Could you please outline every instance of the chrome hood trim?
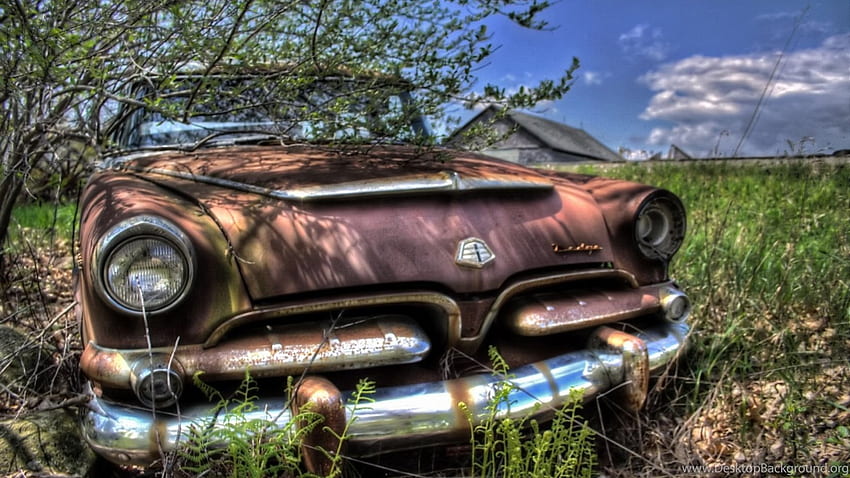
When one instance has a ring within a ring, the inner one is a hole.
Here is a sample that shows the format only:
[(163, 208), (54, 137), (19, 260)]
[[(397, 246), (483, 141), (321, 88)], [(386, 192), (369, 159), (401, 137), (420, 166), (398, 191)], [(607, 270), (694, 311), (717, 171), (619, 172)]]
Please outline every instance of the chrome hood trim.
[(427, 193), (446, 193), (476, 191), (515, 190), (553, 190), (553, 184), (542, 178), (525, 178), (521, 179), (478, 177), (465, 177), (454, 171), (445, 171), (396, 177), (354, 181), (281, 190), (268, 188), (222, 178), (163, 168), (139, 168), (126, 166), (122, 169), (147, 174), (155, 174), (257, 194), (281, 200), (306, 202), (314, 201), (377, 197), (412, 195)]
[[(592, 334), (587, 348), (558, 356), (511, 370), (510, 384), (514, 385), (505, 402), (499, 404), (498, 417), (546, 416), (550, 410), (561, 406), (575, 394), (588, 401), (612, 389), (626, 393), (625, 406), (640, 407), (645, 399), (650, 372), (663, 370), (685, 349), (690, 328), (686, 323), (665, 322), (650, 329), (626, 333), (602, 326)], [(367, 402), (356, 406), (348, 402), (352, 392), (342, 392), (339, 396), (347, 403), (345, 412), (348, 429), (348, 444), (355, 455), (364, 456), (421, 447), (423, 443), (434, 445), (453, 443), (468, 439), (469, 423), (458, 407), (458, 402), (464, 402), (475, 423), (485, 416), (493, 393), (505, 383), (505, 378), (483, 373), (451, 380), (376, 389)], [(192, 426), (214, 426), (218, 423), (208, 404), (181, 410), (179, 417), (173, 413), (152, 411), (115, 403), (91, 394), (91, 401), (82, 422), (83, 436), (99, 454), (116, 463), (146, 465), (159, 457), (160, 451), (169, 452), (187, 437)], [(246, 413), (245, 419), (260, 419), (283, 428), (292, 418), (285, 396), (257, 400), (254, 410)]]

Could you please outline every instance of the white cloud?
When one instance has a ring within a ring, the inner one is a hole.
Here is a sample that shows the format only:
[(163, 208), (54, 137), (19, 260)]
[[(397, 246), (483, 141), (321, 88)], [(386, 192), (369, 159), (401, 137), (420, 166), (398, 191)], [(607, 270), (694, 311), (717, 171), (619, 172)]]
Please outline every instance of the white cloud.
[(639, 56), (647, 58), (654, 61), (663, 61), (667, 56), (670, 49), (670, 45), (662, 40), (662, 31), (658, 28), (651, 28), (646, 24), (639, 24), (627, 32), (619, 35), (619, 44), (624, 53), (630, 56)]
[[(731, 154), (744, 133), (774, 68), (779, 52), (722, 57), (694, 56), (662, 66), (644, 75), (640, 80), (656, 92), (641, 115), (642, 119), (671, 121), (673, 126), (653, 128), (647, 144), (664, 146), (673, 143), (697, 155), (710, 154), (719, 141), (721, 154)], [(806, 137), (814, 138), (814, 150), (829, 150), (850, 147), (850, 33), (829, 37), (820, 47), (787, 53), (770, 86), (756, 116), (756, 123), (739, 154), (772, 155), (788, 150), (788, 141), (797, 142)]]
[(587, 70), (579, 74), (584, 84), (590, 86), (600, 85), (612, 74), (605, 72), (599, 72)]

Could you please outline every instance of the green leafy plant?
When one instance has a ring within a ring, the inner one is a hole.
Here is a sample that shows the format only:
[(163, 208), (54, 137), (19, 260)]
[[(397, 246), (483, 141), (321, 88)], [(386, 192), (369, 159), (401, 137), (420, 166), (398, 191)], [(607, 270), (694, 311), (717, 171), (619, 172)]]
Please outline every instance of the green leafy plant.
[[(322, 425), (323, 417), (306, 408), (281, 425), (267, 418), (253, 418), (252, 412), (258, 411), (257, 383), (247, 374), (232, 397), (224, 397), (220, 391), (201, 380), (200, 373), (194, 376), (195, 386), (215, 404), (210, 422), (190, 425), (188, 436), (179, 449), (175, 475), (180, 476), (237, 477), (259, 477), (282, 476), (312, 478), (318, 476), (302, 470), (301, 444), (306, 435)], [(506, 378), (497, 385), (482, 417), (475, 417), (465, 403), (457, 404), (469, 419), (472, 466), (470, 471), (473, 477), (590, 477), (596, 464), (594, 433), (580, 417), (581, 396), (574, 393), (562, 408), (551, 410), (552, 421), (546, 426), (542, 426), (528, 414), (515, 419), (505, 415), (510, 409), (510, 394), (517, 388), (510, 380), (508, 365), (492, 347), (489, 352), (495, 375)], [(374, 382), (364, 379), (358, 383), (348, 402), (351, 417), (340, 434), (326, 427), (322, 429), (340, 440), (336, 450), (318, 450), (333, 464), (325, 477), (341, 476), (345, 459), (344, 446), (351, 426), (357, 418), (357, 412), (368, 408), (375, 389)], [(291, 377), (287, 386), (291, 397), (294, 386)]]
[(354, 392), (349, 400), (349, 404), (351, 411), (351, 417), (346, 423), (343, 429), (342, 433), (338, 434), (328, 426), (324, 428), (325, 431), (334, 435), (338, 442), (337, 450), (318, 450), (331, 462), (331, 469), (327, 477), (336, 477), (342, 474), (345, 457), (343, 453), (346, 440), (349, 435), (350, 426), (357, 420), (357, 413), (361, 410), (368, 409), (368, 404), (374, 401), (370, 396), (376, 392), (375, 382), (370, 380), (361, 378), (355, 388)]
[(505, 378), (498, 383), (479, 423), (471, 410), (465, 403), (457, 404), (466, 416), (472, 430), (470, 439), (472, 468), (472, 477), (516, 478), (591, 477), (597, 461), (595, 449), (594, 432), (581, 418), (581, 394), (572, 393), (563, 408), (551, 410), (553, 417), (548, 427), (543, 427), (528, 414), (515, 418), (510, 417), (510, 394), (518, 388), (512, 383), (508, 365), (493, 346), (488, 351), (495, 375)]
[(76, 204), (67, 202), (61, 203), (53, 203), (46, 202), (34, 204), (25, 204), (15, 209), (12, 220), (12, 225), (9, 232), (11, 240), (7, 248), (16, 251), (26, 247), (27, 241), (32, 242), (34, 246), (45, 246), (55, 244), (57, 240), (70, 241), (72, 237), (72, 229), (76, 214)]
[[(216, 402), (211, 414), (214, 418), (205, 423), (191, 425), (187, 440), (181, 443), (176, 474), (185, 476), (242, 477), (256, 478), (278, 476), (304, 477), (309, 478), (317, 475), (303, 471), (301, 445), (305, 436), (323, 423), (324, 417), (306, 407), (282, 424), (266, 417), (258, 418), (252, 413), (258, 411), (257, 384), (247, 370), (245, 377), (232, 397), (225, 397), (217, 389), (201, 380), (201, 373), (193, 377), (194, 384), (211, 401)], [(344, 457), (342, 452), (352, 418), (340, 435), (325, 426), (324, 431), (334, 434), (339, 441), (337, 450), (319, 450), (332, 462), (327, 478), (341, 475)], [(374, 392), (374, 382), (362, 379), (354, 391), (349, 404), (354, 412), (362, 408), (361, 403), (368, 403), (370, 394)], [(288, 396), (292, 396), (294, 385), (292, 377), (287, 384)]]
[(179, 452), (179, 472), (191, 476), (228, 476), (235, 477), (302, 476), (300, 468), (301, 458), (299, 445), (301, 437), (320, 424), (323, 417), (308, 411), (303, 412), (295, 419), (289, 421), (283, 426), (278, 426), (270, 420), (251, 418), (249, 414), (257, 410), (256, 383), (247, 371), (244, 379), (232, 397), (226, 398), (215, 388), (203, 382), (197, 373), (193, 378), (194, 384), (212, 401), (216, 401), (210, 422), (191, 426), (186, 440)]

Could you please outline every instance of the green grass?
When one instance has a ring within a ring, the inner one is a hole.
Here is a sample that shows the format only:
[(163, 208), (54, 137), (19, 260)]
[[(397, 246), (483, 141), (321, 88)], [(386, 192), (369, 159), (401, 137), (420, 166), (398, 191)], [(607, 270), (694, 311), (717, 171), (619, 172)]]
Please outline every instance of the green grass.
[(43, 239), (52, 242), (58, 239), (70, 240), (72, 236), (73, 226), (75, 219), (76, 204), (70, 203), (53, 204), (48, 202), (38, 204), (23, 204), (14, 209), (10, 226), (7, 246), (14, 250), (22, 240), (39, 240)]
[(688, 236), (671, 269), (673, 276), (681, 282), (696, 302), (695, 318), (704, 329), (739, 337), (747, 333), (743, 349), (752, 349), (754, 339), (763, 339), (784, 331), (787, 322), (811, 314), (822, 316), (846, 332), (850, 329), (850, 174), (848, 166), (799, 163), (764, 166), (724, 164), (700, 163), (688, 165), (627, 165), (605, 171), (606, 175), (647, 183), (668, 189), (680, 196), (688, 209)]
[[(727, 448), (726, 464), (736, 452), (750, 463), (779, 449), (784, 451), (774, 459), (788, 463), (810, 463), (817, 459), (813, 455), (836, 457), (833, 441), (848, 451), (850, 443), (845, 437), (850, 414), (846, 414), (850, 376), (850, 244), (850, 166), (832, 165), (813, 162), (750, 165), (721, 162), (608, 166), (603, 169), (584, 166), (577, 170), (647, 183), (668, 189), (680, 196), (688, 210), (688, 235), (670, 270), (695, 303), (692, 321), (695, 327), (691, 350), (663, 399), (688, 424), (712, 422), (716, 440)], [(737, 431), (717, 434), (718, 424), (728, 426)]]

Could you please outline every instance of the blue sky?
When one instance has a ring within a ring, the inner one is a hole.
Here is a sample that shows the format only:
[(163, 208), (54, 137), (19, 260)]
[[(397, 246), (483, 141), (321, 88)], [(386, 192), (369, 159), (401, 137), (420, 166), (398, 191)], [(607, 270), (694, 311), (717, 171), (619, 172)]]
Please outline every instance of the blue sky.
[[(584, 129), (614, 150), (624, 146), (634, 151), (666, 152), (673, 143), (694, 156), (731, 156), (737, 148), (740, 155), (775, 155), (790, 151), (823, 152), (850, 148), (850, 0), (808, 2), (785, 0), (655, 0), (561, 0), (542, 15), (554, 29), (542, 32), (524, 30), (500, 19), (490, 24), (494, 44), (502, 45), (480, 74), (481, 80), (495, 82), (510, 89), (533, 84), (541, 78), (558, 76), (576, 55), (582, 63), (574, 87), (562, 100), (540, 105), (531, 112)], [(767, 82), (783, 49), (782, 60), (771, 82)], [(749, 134), (745, 133), (755, 110), (757, 116)], [(755, 107), (767, 85), (767, 92), (758, 111)]]

